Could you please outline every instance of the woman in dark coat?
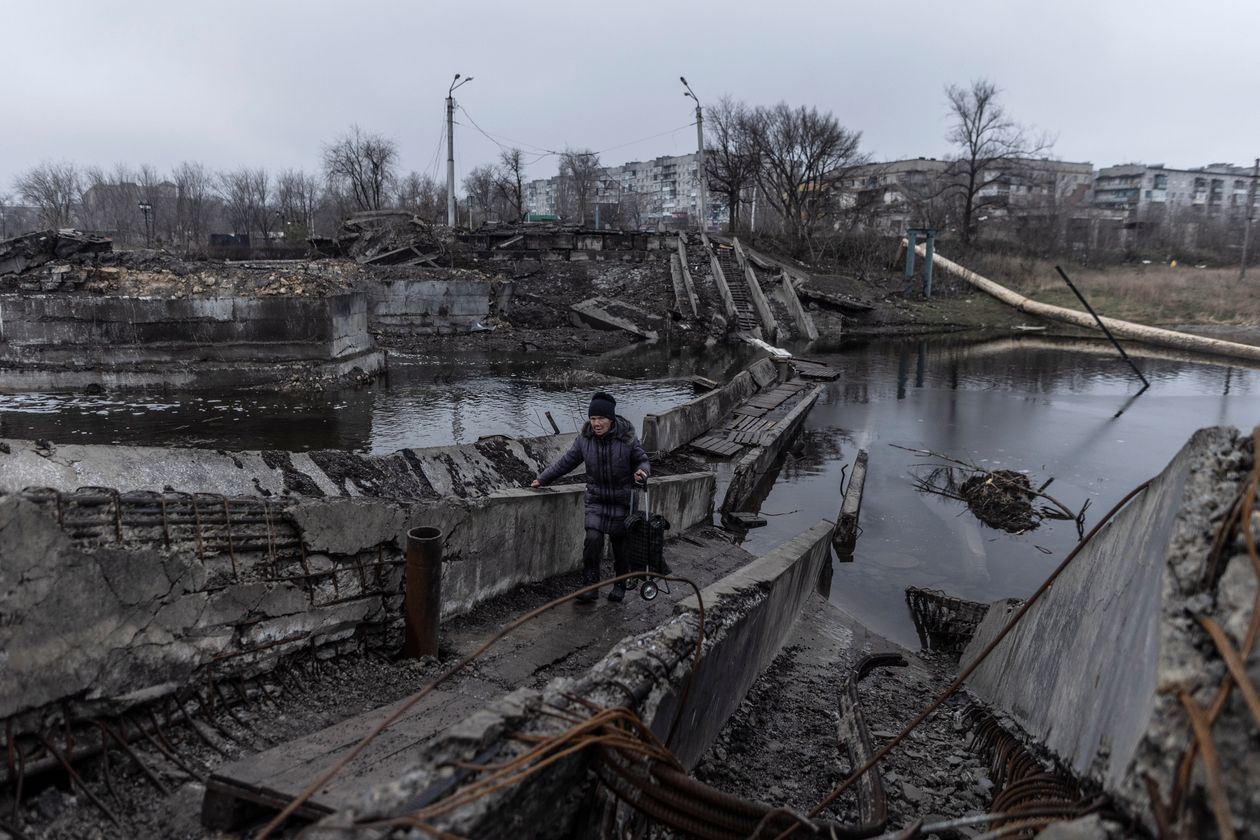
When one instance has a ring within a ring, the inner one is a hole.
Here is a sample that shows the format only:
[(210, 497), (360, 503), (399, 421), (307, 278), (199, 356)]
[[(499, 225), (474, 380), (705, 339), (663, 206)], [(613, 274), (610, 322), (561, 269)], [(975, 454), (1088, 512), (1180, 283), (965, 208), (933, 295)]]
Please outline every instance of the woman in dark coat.
[[(589, 419), (572, 445), (557, 462), (543, 470), (531, 486), (538, 487), (547, 485), (584, 463), (586, 472), (585, 523), (586, 532), (583, 551), (583, 580), (586, 586), (601, 580), (599, 568), (606, 534), (613, 548), (615, 574), (619, 576), (630, 571), (628, 558), (625, 553), (625, 521), (629, 514), (633, 482), (645, 480), (650, 471), (648, 458), (636, 436), (633, 424), (615, 413), (615, 399), (606, 393), (598, 391), (592, 398), (588, 411)], [(618, 582), (608, 594), (608, 600), (622, 602), (625, 592), (624, 582)], [(598, 590), (591, 590), (576, 599), (586, 603), (598, 600)]]

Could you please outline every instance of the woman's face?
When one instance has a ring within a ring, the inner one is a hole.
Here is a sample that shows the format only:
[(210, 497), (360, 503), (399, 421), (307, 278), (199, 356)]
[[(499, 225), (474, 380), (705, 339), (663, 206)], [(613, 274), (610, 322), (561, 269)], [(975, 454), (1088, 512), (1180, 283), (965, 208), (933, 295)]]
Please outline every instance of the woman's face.
[(602, 436), (608, 432), (613, 422), (608, 418), (595, 416), (590, 418), (592, 429), (595, 435)]

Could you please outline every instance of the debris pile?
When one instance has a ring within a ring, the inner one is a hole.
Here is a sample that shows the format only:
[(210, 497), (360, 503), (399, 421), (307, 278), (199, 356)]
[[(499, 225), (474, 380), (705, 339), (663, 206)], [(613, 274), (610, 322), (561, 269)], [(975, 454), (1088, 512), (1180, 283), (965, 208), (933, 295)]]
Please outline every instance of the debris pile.
[(260, 261), (237, 263), (213, 263), (181, 260), (148, 252), (111, 252), (97, 254), (89, 260), (59, 261), (55, 264), (29, 268), (22, 273), (6, 276), (0, 283), (0, 292), (24, 292), (44, 294), (75, 294), (180, 298), (196, 297), (265, 296), (323, 297), (341, 293), (352, 287), (364, 271), (357, 265), (327, 261)]
[(0, 242), (0, 276), (19, 273), (30, 268), (34, 268), (55, 260), (63, 260), (82, 254), (95, 254), (112, 251), (112, 242), (108, 237), (71, 230), (34, 232)]
[(1036, 528), (1040, 520), (1032, 506), (1033, 490), (1027, 476), (1011, 470), (998, 470), (969, 476), (959, 485), (958, 492), (974, 515), (986, 525), (1013, 533), (1018, 533)]
[(351, 257), (361, 264), (372, 265), (426, 265), (437, 267), (440, 260), (448, 259), (458, 244), (450, 229), (433, 225), (406, 211), (368, 211), (351, 216), (342, 223), (341, 231), (335, 237), (317, 237), (310, 240), (317, 251), (323, 255)]
[[(1035, 489), (1026, 474), (1012, 470), (987, 470), (969, 462), (931, 451), (890, 444), (894, 447), (943, 461), (946, 465), (918, 465), (929, 469), (926, 473), (914, 474), (914, 483), (919, 490), (964, 502), (980, 521), (989, 526), (1017, 534), (1034, 529), (1046, 518), (1074, 522), (1079, 536), (1083, 536), (1085, 514), (1089, 506), (1087, 499), (1076, 512), (1045, 492), (1055, 478), (1049, 478)], [(1043, 499), (1047, 504), (1034, 508), (1033, 499)]]

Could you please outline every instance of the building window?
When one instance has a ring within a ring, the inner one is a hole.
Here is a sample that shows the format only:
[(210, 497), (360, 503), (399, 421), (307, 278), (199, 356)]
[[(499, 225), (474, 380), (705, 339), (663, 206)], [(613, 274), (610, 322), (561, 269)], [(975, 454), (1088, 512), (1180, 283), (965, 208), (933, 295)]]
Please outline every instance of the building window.
[(1157, 189), (1162, 190), (1167, 188), (1167, 175), (1159, 174), (1154, 176), (1154, 188)]

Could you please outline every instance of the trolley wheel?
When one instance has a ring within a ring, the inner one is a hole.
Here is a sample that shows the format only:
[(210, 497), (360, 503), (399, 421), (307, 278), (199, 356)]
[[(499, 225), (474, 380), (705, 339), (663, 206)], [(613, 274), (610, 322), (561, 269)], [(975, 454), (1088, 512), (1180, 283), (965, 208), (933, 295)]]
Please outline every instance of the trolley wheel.
[(655, 599), (658, 593), (658, 588), (655, 582), (646, 579), (640, 587), (640, 594), (644, 601), (651, 601)]

